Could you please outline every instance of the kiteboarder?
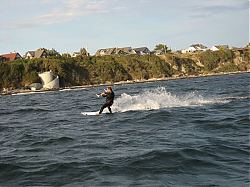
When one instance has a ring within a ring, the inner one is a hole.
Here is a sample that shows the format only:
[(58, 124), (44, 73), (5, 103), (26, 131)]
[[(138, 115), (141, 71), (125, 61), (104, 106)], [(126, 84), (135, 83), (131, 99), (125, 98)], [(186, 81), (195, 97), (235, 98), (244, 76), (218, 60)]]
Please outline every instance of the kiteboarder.
[(108, 86), (106, 90), (104, 90), (104, 92), (96, 96), (100, 97), (98, 96), (106, 97), (106, 101), (101, 108), (99, 112), (100, 115), (103, 111), (105, 109), (103, 108), (108, 108), (109, 112), (112, 113), (111, 107), (113, 104), (114, 99), (115, 95), (111, 86)]

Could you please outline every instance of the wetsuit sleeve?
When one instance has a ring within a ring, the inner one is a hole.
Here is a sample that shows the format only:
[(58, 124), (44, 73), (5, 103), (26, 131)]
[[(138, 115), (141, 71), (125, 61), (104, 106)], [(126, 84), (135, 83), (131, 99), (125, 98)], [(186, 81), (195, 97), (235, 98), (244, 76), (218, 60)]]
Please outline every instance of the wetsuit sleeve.
[(108, 94), (106, 92), (102, 92), (104, 93), (101, 93), (102, 98), (103, 97), (107, 97)]

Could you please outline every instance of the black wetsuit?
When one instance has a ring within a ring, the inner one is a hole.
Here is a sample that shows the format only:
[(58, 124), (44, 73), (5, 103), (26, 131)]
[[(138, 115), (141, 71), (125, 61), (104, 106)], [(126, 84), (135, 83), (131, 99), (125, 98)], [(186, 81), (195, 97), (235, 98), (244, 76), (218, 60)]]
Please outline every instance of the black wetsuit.
[(110, 106), (112, 106), (115, 95), (113, 91), (109, 92), (105, 92), (103, 95), (103, 97), (106, 97), (106, 102), (105, 103), (101, 108), (99, 112), (100, 115), (104, 109), (104, 108), (108, 107), (109, 112), (112, 113)]

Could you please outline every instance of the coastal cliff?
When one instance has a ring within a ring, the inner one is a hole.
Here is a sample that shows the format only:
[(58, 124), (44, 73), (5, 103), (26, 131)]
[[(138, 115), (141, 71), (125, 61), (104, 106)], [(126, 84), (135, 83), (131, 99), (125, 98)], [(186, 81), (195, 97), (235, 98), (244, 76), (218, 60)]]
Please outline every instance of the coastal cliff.
[(185, 54), (177, 53), (169, 53), (165, 55), (155, 56), (157, 55), (121, 55), (101, 56), (79, 57), (72, 58), (59, 56), (57, 57), (34, 59), (28, 60), (21, 59), (9, 62), (0, 62), (0, 91), (4, 88), (21, 89), (26, 87), (32, 83), (41, 81), (39, 80), (38, 73), (51, 70), (60, 77), (60, 87), (80, 86), (94, 84), (110, 83), (131, 80), (146, 80), (154, 78), (180, 77), (185, 76), (197, 76), (216, 73), (243, 71), (250, 71), (249, 54), (249, 48), (244, 48), (240, 50), (222, 50), (213, 52), (209, 51)]

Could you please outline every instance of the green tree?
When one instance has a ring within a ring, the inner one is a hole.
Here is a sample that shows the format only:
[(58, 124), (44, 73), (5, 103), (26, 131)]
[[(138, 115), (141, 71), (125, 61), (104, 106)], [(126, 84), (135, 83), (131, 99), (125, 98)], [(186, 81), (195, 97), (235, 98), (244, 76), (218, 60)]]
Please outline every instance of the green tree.
[(64, 58), (71, 58), (71, 55), (68, 53), (63, 53), (62, 56)]
[(160, 54), (166, 54), (171, 52), (171, 49), (168, 48), (167, 45), (163, 44), (157, 44), (155, 47), (154, 51)]
[(46, 50), (47, 55), (50, 57), (60, 57), (61, 56), (59, 52), (57, 52), (53, 47), (51, 50), (49, 49)]

